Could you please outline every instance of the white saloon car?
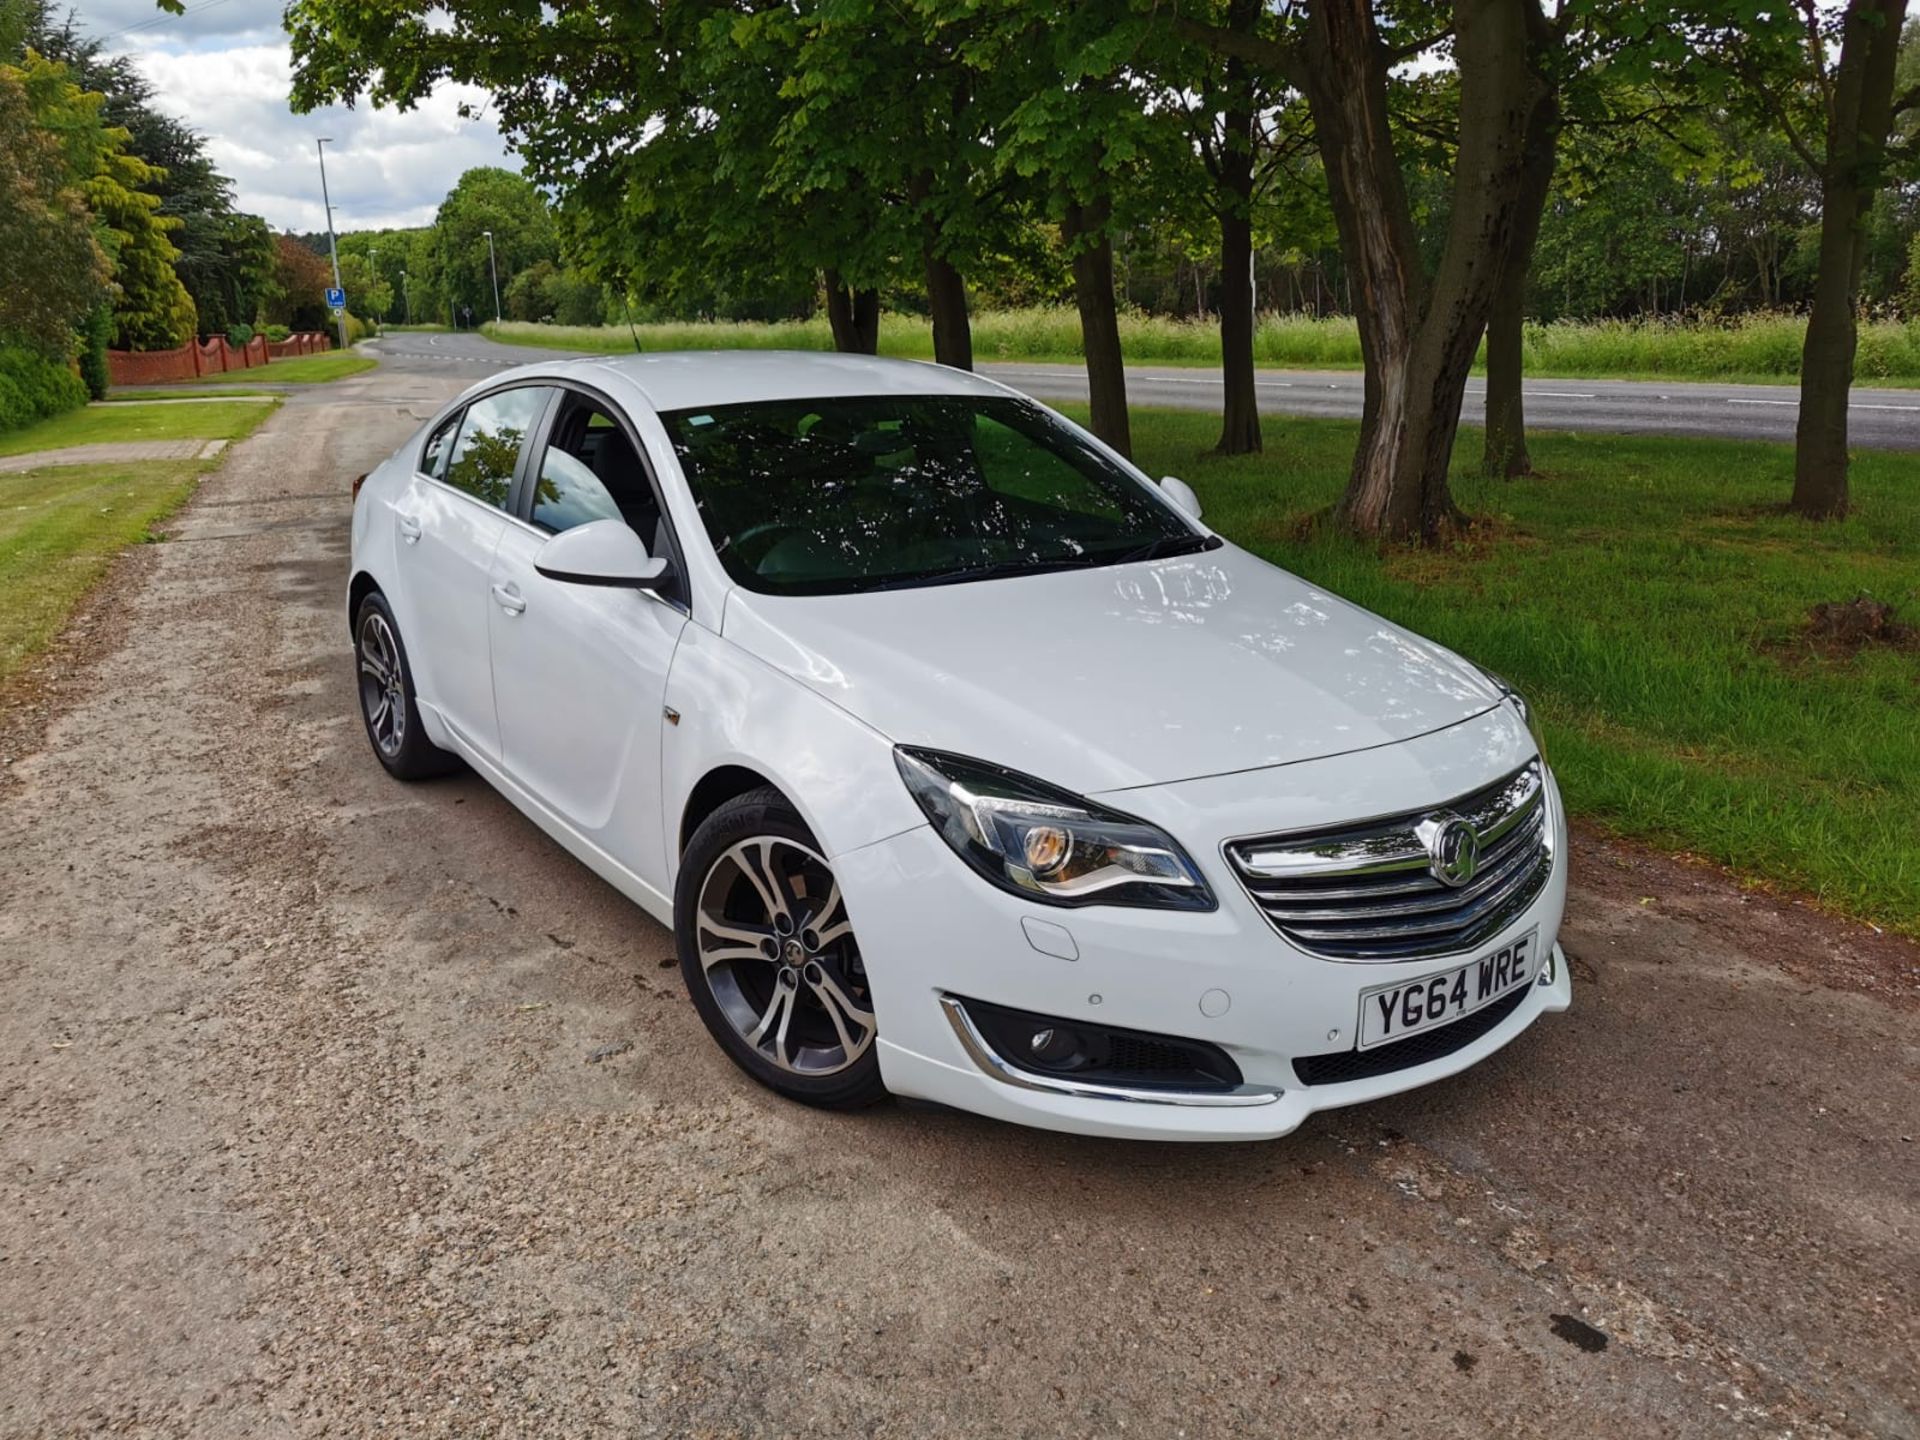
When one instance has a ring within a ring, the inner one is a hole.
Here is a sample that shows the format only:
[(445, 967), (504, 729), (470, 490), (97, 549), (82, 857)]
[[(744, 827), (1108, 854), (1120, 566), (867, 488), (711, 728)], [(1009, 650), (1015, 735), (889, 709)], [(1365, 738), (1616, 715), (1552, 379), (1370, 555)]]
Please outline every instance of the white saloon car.
[(385, 768), (410, 780), (464, 761), (600, 876), (675, 931), (684, 977), (702, 1020), (739, 1067), (783, 1095), (821, 1106), (857, 1106), (892, 1091), (1035, 1126), (1117, 1136), (1218, 1140), (1281, 1136), (1313, 1112), (1425, 1084), (1474, 1064), (1571, 996), (1557, 941), (1568, 873), (1562, 804), (1519, 697), (1475, 665), (1220, 540), (1181, 481), (1152, 482), (1080, 428), (992, 380), (928, 365), (807, 353), (657, 354), (526, 366), (473, 387), (363, 481), (354, 507), (349, 605), (366, 730)]

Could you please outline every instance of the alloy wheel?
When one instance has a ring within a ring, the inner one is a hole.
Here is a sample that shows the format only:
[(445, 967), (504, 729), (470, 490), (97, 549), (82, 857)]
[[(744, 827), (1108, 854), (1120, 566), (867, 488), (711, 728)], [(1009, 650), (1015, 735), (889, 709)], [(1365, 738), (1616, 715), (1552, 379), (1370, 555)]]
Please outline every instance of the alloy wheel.
[(359, 685), (363, 712), (372, 739), (380, 754), (390, 760), (399, 755), (406, 738), (406, 702), (404, 680), (398, 643), (390, 624), (380, 610), (370, 607), (361, 620), (358, 639)]
[(703, 881), (696, 910), (696, 947), (705, 982), (731, 1026), (758, 1055), (784, 1071), (807, 1076), (833, 1075), (850, 1067), (869, 1050), (877, 1033), (866, 976), (837, 882), (823, 857), (804, 844), (778, 836), (755, 836), (732, 845), (713, 862)]

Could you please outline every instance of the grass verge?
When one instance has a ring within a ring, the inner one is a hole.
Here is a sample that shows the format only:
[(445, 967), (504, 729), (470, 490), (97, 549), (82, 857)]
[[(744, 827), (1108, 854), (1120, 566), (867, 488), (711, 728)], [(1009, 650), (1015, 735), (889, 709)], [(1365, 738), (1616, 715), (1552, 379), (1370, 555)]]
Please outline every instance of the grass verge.
[[(1920, 648), (1867, 648), (1837, 655), (1803, 636), (1810, 606), (1867, 592), (1920, 621), (1920, 456), (1863, 453), (1854, 460), (1855, 515), (1843, 523), (1813, 527), (1780, 511), (1793, 479), (1788, 447), (1720, 441), (1553, 435), (1531, 441), (1539, 478), (1497, 483), (1457, 468), (1456, 499), (1484, 522), (1459, 543), (1436, 552), (1381, 552), (1302, 525), (1339, 496), (1357, 429), (1348, 421), (1268, 421), (1266, 455), (1227, 459), (1209, 454), (1219, 423), (1207, 415), (1141, 410), (1134, 416), (1135, 457), (1150, 474), (1181, 474), (1203, 495), (1209, 524), (1268, 559), (1450, 646), (1506, 676), (1534, 701), (1571, 809), (1620, 834), (1697, 856), (1811, 896), (1838, 910), (1920, 936)], [(1478, 435), (1467, 434), (1457, 453), (1477, 457)]]
[(187, 439), (236, 439), (250, 432), (275, 407), (254, 402), (236, 401), (223, 404), (172, 405), (131, 403), (78, 409), (0, 437), (0, 455), (15, 455), (89, 444)]
[[(218, 461), (180, 460), (57, 466), (0, 475), (0, 588), (10, 599), (0, 610), (0, 685), (49, 642), (121, 549), (153, 538), (153, 527), (180, 506)], [(172, 438), (240, 438), (266, 419), (275, 405), (152, 407), (171, 414), (185, 413), (197, 421)], [(32, 429), (38, 431), (74, 417), (63, 416)], [(210, 419), (208, 412), (235, 412)], [(93, 416), (120, 413), (95, 410)]]
[(205, 388), (196, 383), (157, 388), (111, 391), (102, 403), (113, 404), (190, 399), (196, 401), (250, 397), (256, 401), (271, 401), (277, 398), (275, 391), (264, 387), (219, 387)]
[[(1526, 337), (1527, 374), (1538, 377), (1702, 380), (1788, 383), (1797, 379), (1805, 319), (1796, 315), (1765, 313), (1712, 321), (1613, 320), (1529, 325)], [(977, 313), (971, 322), (977, 360), (1079, 363), (1081, 356), (1079, 321), (1071, 306)], [(1255, 334), (1256, 364), (1271, 368), (1360, 369), (1358, 336), (1351, 319), (1269, 314), (1261, 316)], [(768, 324), (710, 322), (635, 325), (642, 349), (831, 349), (825, 318)], [(1128, 360), (1142, 364), (1217, 365), (1221, 359), (1217, 322), (1126, 314), (1121, 317), (1122, 344)], [(1920, 385), (1920, 325), (1873, 320), (1861, 326), (1857, 377), (1862, 384)], [(627, 326), (569, 327), (509, 322), (485, 324), (482, 331), (501, 342), (613, 353), (631, 353), (634, 341)], [(919, 317), (886, 314), (881, 320), (880, 351), (896, 357), (929, 359), (933, 356), (929, 323)]]

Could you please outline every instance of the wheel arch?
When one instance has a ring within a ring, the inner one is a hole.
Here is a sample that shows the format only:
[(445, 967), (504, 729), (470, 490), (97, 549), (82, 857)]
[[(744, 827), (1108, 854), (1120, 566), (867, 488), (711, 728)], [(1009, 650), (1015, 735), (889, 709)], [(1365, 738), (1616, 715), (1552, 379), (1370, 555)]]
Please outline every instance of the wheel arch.
[(376, 593), (383, 593), (380, 586), (371, 573), (365, 570), (359, 570), (354, 573), (349, 586), (347, 623), (351, 634), (360, 608), (367, 596)]
[(705, 820), (728, 801), (758, 789), (772, 789), (793, 805), (791, 797), (773, 780), (755, 769), (739, 764), (722, 764), (708, 771), (692, 788), (683, 807), (674, 850), (675, 859), (684, 854), (694, 834)]

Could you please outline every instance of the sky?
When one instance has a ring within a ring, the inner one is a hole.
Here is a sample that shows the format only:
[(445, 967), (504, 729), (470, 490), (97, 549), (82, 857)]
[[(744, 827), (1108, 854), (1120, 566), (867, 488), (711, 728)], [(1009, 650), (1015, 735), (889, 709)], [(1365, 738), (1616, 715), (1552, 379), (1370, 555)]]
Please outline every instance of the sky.
[(166, 15), (150, 0), (79, 0), (73, 6), (81, 28), (105, 41), (108, 51), (130, 53), (155, 86), (157, 105), (205, 135), (214, 165), (235, 182), (236, 208), (263, 216), (273, 228), (306, 232), (325, 228), (315, 139), (327, 135), (327, 174), (338, 230), (425, 225), (463, 170), (484, 164), (520, 168), (489, 119), (462, 120), (456, 110), (462, 98), (481, 106), (485, 96), (469, 87), (447, 86), (411, 112), (337, 107), (298, 116), (289, 109), (290, 53), (279, 19), (285, 0), (189, 0), (185, 16)]

